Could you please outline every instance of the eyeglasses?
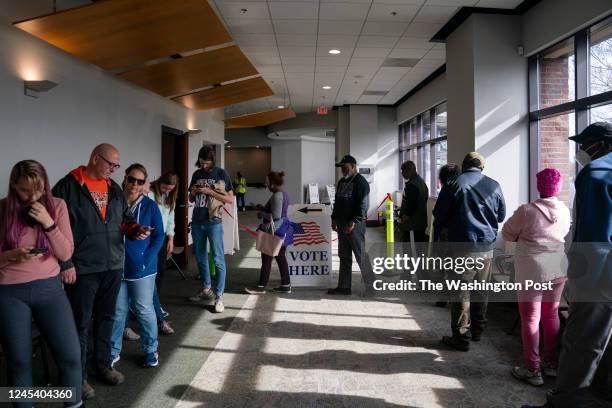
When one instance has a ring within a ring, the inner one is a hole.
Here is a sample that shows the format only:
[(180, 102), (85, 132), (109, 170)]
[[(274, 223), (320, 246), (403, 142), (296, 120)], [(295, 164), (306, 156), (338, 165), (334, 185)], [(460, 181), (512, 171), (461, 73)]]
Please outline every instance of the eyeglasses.
[(102, 155), (98, 154), (98, 157), (102, 158), (111, 168), (112, 170), (116, 170), (120, 168), (120, 164), (114, 163), (110, 161), (104, 157)]
[(127, 176), (127, 183), (132, 184), (136, 184), (140, 186), (142, 186), (145, 184), (146, 180), (142, 179), (138, 179), (134, 177), (130, 176)]

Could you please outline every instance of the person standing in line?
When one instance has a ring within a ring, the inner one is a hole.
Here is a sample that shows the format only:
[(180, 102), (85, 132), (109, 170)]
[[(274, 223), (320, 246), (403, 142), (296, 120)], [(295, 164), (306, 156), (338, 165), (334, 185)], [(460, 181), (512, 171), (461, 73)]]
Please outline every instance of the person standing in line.
[[(231, 180), (227, 172), (222, 168), (216, 166), (214, 149), (210, 146), (205, 146), (200, 149), (196, 165), (198, 169), (193, 173), (189, 188), (190, 193), (189, 200), (195, 203), (191, 228), (198, 267), (202, 284), (202, 288), (196, 294), (188, 299), (193, 302), (199, 302), (214, 299), (214, 312), (221, 313), (224, 309), (222, 298), (225, 289), (226, 267), (224, 252), (222, 217), (225, 204), (231, 204), (234, 198)], [(216, 286), (213, 292), (209, 266), (207, 242), (209, 242), (213, 257), (216, 275)]]
[[(502, 229), (502, 238), (508, 242), (517, 242), (515, 254), (515, 281), (524, 285), (528, 279), (539, 283), (549, 283), (553, 289), (548, 291), (530, 289), (517, 291), (518, 296), (524, 359), (525, 365), (512, 367), (511, 373), (514, 377), (535, 386), (544, 385), (542, 374), (552, 377), (556, 376), (557, 357), (560, 328), (560, 320), (558, 314), (560, 300), (566, 278), (566, 270), (563, 266), (565, 258), (564, 242), (570, 228), (571, 218), (569, 210), (562, 201), (556, 199), (562, 185), (562, 177), (557, 169), (547, 168), (536, 174), (537, 188), (540, 194), (540, 198), (530, 203), (521, 205), (505, 223)], [(540, 341), (540, 321), (544, 330), (544, 344), (543, 361), (541, 361), (539, 349)]]
[(88, 382), (86, 367), (90, 325), (93, 324), (94, 342), (94, 368), (101, 378), (110, 385), (117, 385), (124, 382), (124, 376), (112, 367), (110, 347), (114, 313), (124, 267), (124, 238), (139, 240), (145, 240), (151, 232), (137, 224), (129, 209), (120, 186), (109, 177), (120, 167), (120, 153), (116, 147), (105, 143), (95, 147), (90, 156), (87, 166), (81, 166), (73, 170), (56, 184), (52, 191), (54, 196), (61, 198), (66, 202), (70, 217), (75, 249), (71, 259), (60, 264), (64, 280), (69, 283), (66, 288), (73, 312), (80, 344), (82, 371), (82, 390), (83, 400), (95, 397), (95, 391)]
[[(448, 228), (448, 239), (455, 247), (450, 249), (455, 257), (483, 258), (483, 267), (468, 269), (462, 273), (450, 272), (449, 278), (467, 283), (489, 281), (492, 255), (491, 245), (497, 240), (498, 225), (505, 219), (505, 202), (500, 185), (494, 180), (482, 174), (485, 166), (484, 157), (475, 151), (466, 155), (462, 164), (462, 173), (441, 190), (433, 210), (433, 214), (441, 228)], [(451, 303), (451, 326), (452, 336), (444, 336), (442, 342), (451, 348), (462, 351), (469, 351), (471, 341), (479, 341), (487, 323), (486, 314), (489, 295), (485, 292), (458, 291)]]
[(275, 258), (278, 265), (281, 277), (281, 285), (273, 289), (273, 291), (286, 294), (291, 293), (291, 287), (289, 271), (286, 255), (286, 249), (293, 241), (293, 232), (290, 221), (287, 217), (287, 212), (289, 204), (289, 198), (287, 193), (283, 188), (285, 172), (272, 172), (268, 174), (266, 182), (268, 188), (273, 194), (259, 215), (260, 215), (263, 221), (258, 229), (268, 233), (274, 233), (276, 236), (284, 238), (283, 244), (277, 256), (275, 257), (262, 253), (262, 263), (258, 285), (253, 288), (245, 288), (245, 291), (250, 294), (265, 294), (270, 275), (273, 257)]
[[(59, 371), (60, 387), (74, 387), (75, 402), (65, 403), (66, 407), (82, 407), (81, 392), (82, 377), (79, 341), (70, 305), (61, 283), (74, 284), (74, 275), (60, 274), (59, 261), (67, 261), (72, 255), (74, 247), (68, 210), (64, 201), (51, 195), (49, 182), (44, 166), (33, 160), (25, 160), (16, 163), (10, 174), (8, 196), (0, 201), (0, 340), (7, 363), (8, 385), (12, 387), (32, 387), (32, 321), (36, 324), (44, 340), (50, 347)], [(19, 407), (33, 407), (32, 402), (15, 403)]]
[(236, 177), (233, 182), (236, 194), (237, 203), (239, 211), (245, 211), (245, 197), (247, 190), (247, 185), (246, 178), (240, 173), (242, 172), (237, 172)]
[(121, 285), (117, 299), (113, 323), (111, 343), (111, 360), (113, 365), (119, 361), (125, 324), (128, 314), (130, 304), (136, 316), (140, 328), (142, 349), (145, 355), (142, 363), (144, 367), (154, 367), (158, 365), (158, 336), (157, 323), (153, 301), (158, 254), (164, 242), (164, 235), (162, 217), (157, 204), (143, 193), (143, 187), (147, 178), (147, 172), (143, 165), (135, 163), (126, 169), (123, 185), (124, 192), (130, 211), (138, 223), (146, 227), (151, 233), (147, 239), (139, 241), (127, 241), (125, 245), (126, 251), (125, 255), (126, 259)]
[[(575, 158), (583, 167), (576, 178), (575, 213), (572, 244), (568, 253), (568, 291), (569, 315), (564, 331), (555, 387), (547, 395), (546, 408), (582, 408), (593, 405), (594, 393), (610, 401), (608, 369), (612, 352), (610, 348), (612, 331), (612, 124), (604, 122), (597, 122), (588, 126), (579, 134), (569, 138), (581, 146)], [(522, 408), (536, 408), (525, 404)]]
[(167, 319), (168, 313), (162, 308), (159, 297), (166, 268), (166, 261), (172, 256), (174, 248), (175, 222), (175, 208), (177, 199), (179, 178), (175, 173), (168, 172), (163, 174), (160, 178), (152, 182), (147, 196), (156, 202), (160, 210), (162, 217), (163, 231), (165, 235), (165, 241), (159, 252), (157, 266), (156, 284), (153, 301), (154, 301), (155, 311), (159, 327), (159, 333), (166, 335), (174, 334), (174, 330), (171, 326)]
[(370, 188), (366, 179), (358, 173), (356, 159), (352, 156), (346, 154), (336, 166), (341, 168), (343, 176), (337, 183), (334, 206), (331, 217), (332, 229), (338, 233), (338, 254), (340, 258), (340, 266), (338, 286), (328, 290), (328, 294), (335, 295), (351, 295), (352, 277), (352, 259), (353, 253), (358, 262), (365, 285), (366, 294), (372, 293), (373, 289), (374, 276), (368, 255), (365, 251), (365, 240), (367, 212), (369, 205), (369, 196)]
[[(401, 166), (402, 177), (406, 180), (402, 202), (399, 214), (399, 227), (402, 232), (401, 242), (427, 242), (425, 231), (427, 227), (427, 201), (429, 197), (429, 193), (428, 188), (425, 182), (416, 171), (416, 165), (411, 161), (406, 161)], [(411, 239), (412, 232), (414, 239)]]

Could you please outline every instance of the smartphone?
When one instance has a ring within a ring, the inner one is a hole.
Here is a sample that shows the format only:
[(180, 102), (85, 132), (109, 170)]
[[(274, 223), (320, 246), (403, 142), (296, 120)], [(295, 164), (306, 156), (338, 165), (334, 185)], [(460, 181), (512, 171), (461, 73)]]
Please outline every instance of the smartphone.
[(48, 248), (46, 247), (35, 247), (29, 251), (29, 254), (35, 255), (40, 254), (45, 254), (48, 252)]

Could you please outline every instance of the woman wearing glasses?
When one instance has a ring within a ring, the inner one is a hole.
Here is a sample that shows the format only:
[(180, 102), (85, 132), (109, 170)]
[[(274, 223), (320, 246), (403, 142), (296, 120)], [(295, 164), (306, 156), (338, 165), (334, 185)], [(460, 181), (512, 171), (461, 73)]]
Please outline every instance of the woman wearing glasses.
[(125, 265), (114, 316), (111, 343), (111, 356), (113, 364), (119, 361), (125, 324), (130, 306), (136, 315), (140, 330), (142, 350), (145, 354), (143, 367), (153, 367), (158, 365), (158, 330), (153, 298), (157, 268), (157, 255), (164, 242), (164, 230), (161, 213), (156, 203), (143, 193), (143, 187), (147, 178), (147, 172), (143, 165), (133, 164), (126, 169), (123, 189), (129, 208), (137, 223), (150, 231), (150, 236), (143, 240), (125, 240)]

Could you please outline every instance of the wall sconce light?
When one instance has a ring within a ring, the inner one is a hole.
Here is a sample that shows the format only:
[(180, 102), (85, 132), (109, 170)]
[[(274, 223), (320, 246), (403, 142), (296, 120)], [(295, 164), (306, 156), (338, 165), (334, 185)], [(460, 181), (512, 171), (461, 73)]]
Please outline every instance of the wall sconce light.
[(57, 83), (47, 80), (25, 80), (24, 83), (24, 95), (29, 96), (34, 98), (38, 98), (38, 94), (42, 92), (46, 92), (52, 89), (58, 85)]
[(191, 135), (195, 135), (200, 133), (203, 131), (200, 129), (188, 129), (186, 133), (190, 135), (191, 137)]

